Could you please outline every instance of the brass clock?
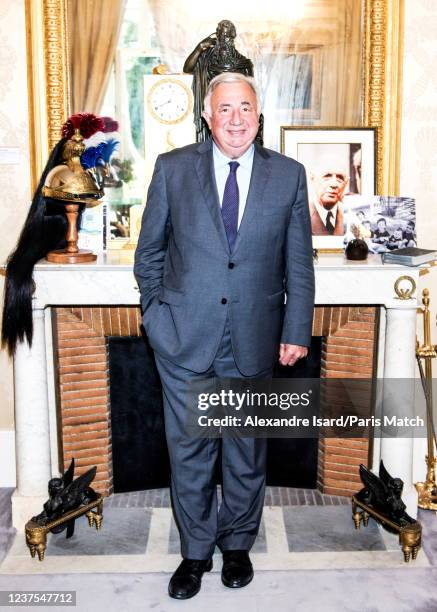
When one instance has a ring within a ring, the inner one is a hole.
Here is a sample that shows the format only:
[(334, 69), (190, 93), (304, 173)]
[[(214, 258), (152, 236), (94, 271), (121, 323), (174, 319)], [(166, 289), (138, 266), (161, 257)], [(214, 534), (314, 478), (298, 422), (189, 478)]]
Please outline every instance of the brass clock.
[(180, 80), (172, 78), (165, 78), (157, 81), (150, 89), (147, 95), (147, 104), (150, 115), (157, 121), (162, 124), (171, 125), (177, 124), (183, 121), (192, 112), (193, 106), (193, 96), (191, 90)]

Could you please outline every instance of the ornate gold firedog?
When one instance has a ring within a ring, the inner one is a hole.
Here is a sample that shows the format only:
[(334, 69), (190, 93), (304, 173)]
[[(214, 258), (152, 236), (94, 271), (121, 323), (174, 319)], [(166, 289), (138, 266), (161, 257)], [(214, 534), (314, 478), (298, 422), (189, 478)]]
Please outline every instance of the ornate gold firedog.
[(352, 496), (352, 507), (353, 519), (356, 529), (359, 529), (362, 520), (364, 526), (367, 526), (370, 516), (385, 527), (390, 531), (398, 533), (399, 537), (399, 542), (403, 552), (405, 562), (409, 562), (410, 558), (415, 560), (421, 545), (422, 526), (417, 522), (401, 527), (390, 519), (364, 503), (355, 496)]
[(37, 553), (40, 561), (44, 560), (45, 553), (47, 542), (47, 535), (50, 530), (61, 525), (67, 524), (72, 520), (86, 514), (88, 521), (90, 527), (95, 526), (99, 530), (103, 520), (103, 497), (100, 495), (96, 500), (88, 504), (66, 513), (61, 517), (52, 521), (46, 525), (42, 526), (31, 520), (26, 523), (25, 528), (26, 543), (29, 548), (31, 556), (34, 558)]

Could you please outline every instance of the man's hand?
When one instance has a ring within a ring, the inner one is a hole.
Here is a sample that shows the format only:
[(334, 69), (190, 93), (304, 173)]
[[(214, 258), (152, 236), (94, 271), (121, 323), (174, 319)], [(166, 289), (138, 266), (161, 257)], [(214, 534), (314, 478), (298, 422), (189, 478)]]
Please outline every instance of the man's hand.
[(308, 348), (305, 346), (296, 345), (292, 344), (285, 344), (281, 343), (280, 346), (279, 357), (279, 361), (281, 365), (286, 366), (293, 366), (296, 362), (298, 360), (307, 356), (308, 352)]

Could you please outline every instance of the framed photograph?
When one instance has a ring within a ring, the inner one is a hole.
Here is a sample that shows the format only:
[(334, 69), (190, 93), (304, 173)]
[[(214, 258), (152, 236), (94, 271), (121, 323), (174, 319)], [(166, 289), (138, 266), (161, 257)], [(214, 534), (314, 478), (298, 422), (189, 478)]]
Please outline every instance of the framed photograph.
[(382, 253), (405, 247), (417, 247), (416, 218), (416, 211), (415, 200), (409, 197), (389, 196), (376, 196), (369, 198), (363, 196), (355, 200), (351, 212), (365, 231), (364, 237), (371, 253)]
[(305, 166), (307, 177), (309, 202), (314, 248), (327, 251), (340, 251), (353, 236), (350, 228), (358, 223), (353, 212), (354, 202), (364, 196), (369, 198), (375, 194), (376, 184), (376, 128), (361, 128), (349, 127), (345, 128), (281, 126), (281, 152), (286, 155), (300, 162)]

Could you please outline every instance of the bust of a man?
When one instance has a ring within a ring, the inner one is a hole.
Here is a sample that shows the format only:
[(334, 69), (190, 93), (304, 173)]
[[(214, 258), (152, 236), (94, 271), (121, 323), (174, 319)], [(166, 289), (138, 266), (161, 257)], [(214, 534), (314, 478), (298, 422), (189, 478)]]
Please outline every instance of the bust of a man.
[(215, 34), (210, 35), (200, 42), (186, 60), (183, 69), (185, 73), (193, 74), (194, 113), (196, 129), (196, 142), (204, 142), (209, 136), (209, 131), (206, 125), (202, 120), (203, 102), (209, 82), (216, 76), (224, 72), (237, 72), (249, 76), (253, 76), (253, 65), (251, 61), (236, 50), (234, 43), (236, 36), (236, 28), (230, 20), (221, 20), (218, 25)]

